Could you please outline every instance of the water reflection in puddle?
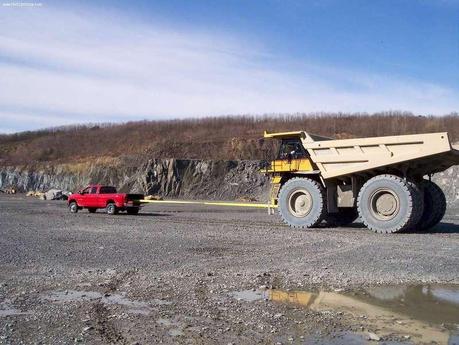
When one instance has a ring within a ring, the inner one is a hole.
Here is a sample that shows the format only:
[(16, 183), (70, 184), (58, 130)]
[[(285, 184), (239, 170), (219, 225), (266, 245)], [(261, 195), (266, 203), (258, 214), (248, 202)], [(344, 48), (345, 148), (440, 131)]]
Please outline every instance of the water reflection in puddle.
[[(459, 311), (459, 286), (439, 286), (429, 285), (427, 286), (379, 286), (356, 291), (341, 292), (317, 291), (288, 291), (275, 289), (263, 291), (244, 290), (231, 293), (232, 297), (242, 301), (252, 302), (260, 300), (303, 306), (316, 311), (331, 311), (342, 312), (352, 317), (359, 319), (359, 323), (365, 323), (368, 329), (377, 329), (380, 337), (395, 335), (412, 343), (426, 343), (451, 344), (458, 343)], [(357, 337), (353, 334), (346, 334), (350, 343), (365, 343), (365, 338)], [(343, 341), (342, 336), (339, 341)]]
[[(361, 335), (356, 334), (351, 332), (337, 332), (330, 336), (324, 336), (310, 337), (306, 340), (308, 345), (320, 345), (324, 344), (331, 345), (344, 345), (342, 344), (351, 345), (362, 345), (367, 344), (367, 340)], [(389, 345), (386, 341), (384, 345)]]
[(104, 294), (93, 291), (85, 291), (68, 290), (64, 291), (54, 291), (43, 297), (47, 300), (55, 302), (68, 302), (89, 301), (100, 300), (101, 303), (107, 304), (124, 306), (128, 308), (127, 312), (134, 314), (148, 315), (152, 309), (151, 305), (166, 305), (172, 303), (170, 302), (158, 299), (153, 300), (149, 303), (141, 301), (129, 300), (125, 295), (119, 294)]
[(1, 309), (0, 310), (0, 317), (14, 316), (19, 315), (27, 315), (31, 313), (27, 312), (24, 312), (18, 309), (12, 308), (3, 308)]
[(156, 321), (158, 324), (163, 326), (169, 328), (168, 333), (170, 336), (177, 337), (183, 335), (184, 335), (184, 325), (180, 322), (175, 321), (169, 319), (161, 318)]
[(16, 316), (21, 315), (28, 315), (32, 313), (27, 311), (22, 311), (19, 309), (15, 308), (11, 305), (10, 300), (4, 300), (4, 301), (0, 303), (0, 317)]
[(259, 290), (241, 290), (243, 291), (238, 291), (230, 293), (230, 295), (238, 300), (247, 301), (245, 302), (250, 302), (265, 299), (263, 300), (268, 300), (268, 291), (266, 290), (263, 291)]

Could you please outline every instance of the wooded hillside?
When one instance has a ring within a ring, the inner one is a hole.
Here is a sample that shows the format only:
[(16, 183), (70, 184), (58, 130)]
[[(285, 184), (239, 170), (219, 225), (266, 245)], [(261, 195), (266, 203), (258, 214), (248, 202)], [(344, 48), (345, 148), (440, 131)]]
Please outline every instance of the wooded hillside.
[(339, 138), (363, 137), (444, 131), (448, 131), (453, 141), (459, 141), (459, 113), (442, 116), (416, 116), (410, 113), (388, 112), (373, 114), (348, 114), (344, 113), (330, 114), (299, 114), (256, 116), (230, 116), (194, 119), (162, 121), (145, 121), (114, 124), (79, 125), (6, 135), (0, 135), (0, 164), (5, 165), (27, 164), (39, 162), (72, 162), (102, 157), (118, 157), (122, 155), (144, 155), (154, 158), (237, 159), (263, 159), (265, 155), (264, 151), (272, 149), (271, 144), (261, 141), (264, 130), (273, 131), (282, 131), (305, 130), (317, 134)]

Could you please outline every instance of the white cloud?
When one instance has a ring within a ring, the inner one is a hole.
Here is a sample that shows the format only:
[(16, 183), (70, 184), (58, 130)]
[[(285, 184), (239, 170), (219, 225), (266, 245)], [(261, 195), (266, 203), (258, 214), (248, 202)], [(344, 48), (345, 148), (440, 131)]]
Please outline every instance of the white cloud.
[[(445, 113), (459, 109), (459, 96), (457, 90), (414, 80), (405, 80), (303, 63), (298, 64), (268, 52), (260, 42), (248, 42), (225, 33), (208, 33), (176, 30), (163, 24), (142, 22), (116, 13), (104, 16), (93, 9), (80, 9), (74, 12), (45, 7), (32, 9), (0, 8), (0, 113), (2, 128), (26, 129), (38, 126), (60, 125), (69, 123), (160, 118), (228, 114), (328, 111), (374, 111), (395, 109), (408, 110), (421, 113)], [(291, 68), (273, 68), (283, 65)]]
[(15, 133), (19, 130), (11, 128), (3, 127), (0, 126), (0, 135), (3, 134), (10, 134)]

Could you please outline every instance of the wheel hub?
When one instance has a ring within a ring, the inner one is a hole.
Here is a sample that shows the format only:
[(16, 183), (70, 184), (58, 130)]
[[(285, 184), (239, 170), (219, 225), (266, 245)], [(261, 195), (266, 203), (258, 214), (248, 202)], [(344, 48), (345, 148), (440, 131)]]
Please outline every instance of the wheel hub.
[(397, 204), (396, 200), (393, 195), (389, 194), (384, 194), (378, 198), (376, 202), (376, 206), (378, 211), (382, 214), (386, 216), (391, 216), (389, 215), (393, 214), (396, 209)]
[(288, 204), (290, 213), (296, 217), (304, 217), (308, 215), (312, 208), (313, 203), (312, 202), (312, 198), (309, 192), (303, 189), (295, 191), (290, 195)]
[(399, 199), (397, 195), (393, 191), (386, 189), (376, 191), (371, 198), (370, 203), (371, 203), (370, 208), (374, 216), (380, 219), (387, 220), (394, 218), (398, 214), (400, 207)]

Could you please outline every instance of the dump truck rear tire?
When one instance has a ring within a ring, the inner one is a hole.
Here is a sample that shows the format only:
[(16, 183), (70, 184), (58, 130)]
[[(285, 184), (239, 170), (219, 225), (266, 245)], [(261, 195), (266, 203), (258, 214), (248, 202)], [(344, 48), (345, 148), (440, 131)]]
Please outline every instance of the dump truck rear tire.
[(339, 227), (348, 225), (354, 222), (358, 217), (358, 212), (356, 208), (346, 207), (344, 208), (340, 208), (338, 213), (330, 213), (326, 215), (325, 221), (328, 227)]
[(416, 230), (420, 231), (424, 231), (435, 226), (441, 221), (445, 214), (447, 204), (445, 195), (442, 189), (438, 185), (431, 181), (427, 180), (422, 180), (421, 186), (424, 190), (424, 211), (420, 219), (419, 224)]
[(418, 231), (418, 227), (420, 224), (421, 218), (423, 214), (424, 210), (424, 194), (423, 189), (421, 185), (412, 181), (407, 181), (408, 184), (413, 194), (413, 212), (410, 226), (409, 226), (403, 231), (408, 232), (413, 232)]
[(359, 193), (357, 205), (359, 214), (366, 226), (375, 232), (380, 233), (393, 233), (405, 231), (415, 224), (417, 219), (422, 202), (414, 189), (409, 182), (395, 175), (384, 174), (376, 176), (368, 180), (362, 187)]
[(324, 189), (321, 184), (316, 181), (309, 178), (292, 178), (283, 185), (279, 193), (278, 204), (278, 210), (283, 222), (294, 228), (310, 228), (318, 225), (324, 219), (326, 214), (325, 197)]

